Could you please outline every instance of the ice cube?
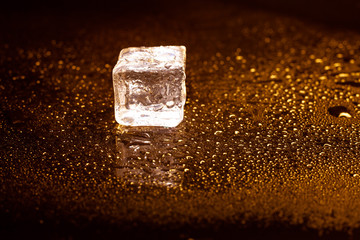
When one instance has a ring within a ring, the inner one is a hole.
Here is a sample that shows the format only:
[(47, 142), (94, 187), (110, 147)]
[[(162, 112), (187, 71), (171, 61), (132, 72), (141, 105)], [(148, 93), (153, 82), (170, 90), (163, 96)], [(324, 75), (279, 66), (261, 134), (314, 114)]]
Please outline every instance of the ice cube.
[(185, 100), (186, 100), (185, 73), (186, 47), (182, 46), (161, 46), (157, 47), (134, 47), (123, 49), (120, 53), (118, 61), (113, 70), (113, 79), (115, 99), (115, 117), (117, 122), (122, 125), (133, 126), (156, 126), (175, 127), (183, 120)]

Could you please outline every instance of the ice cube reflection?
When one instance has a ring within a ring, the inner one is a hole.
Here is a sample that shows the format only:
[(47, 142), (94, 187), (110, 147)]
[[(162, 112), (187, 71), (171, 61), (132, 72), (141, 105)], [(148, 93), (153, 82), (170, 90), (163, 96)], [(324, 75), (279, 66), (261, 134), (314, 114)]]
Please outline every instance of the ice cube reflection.
[(186, 160), (183, 149), (187, 146), (183, 136), (183, 130), (178, 127), (173, 129), (152, 127), (142, 127), (140, 128), (126, 128), (118, 129), (116, 136), (116, 161), (115, 172), (116, 176), (134, 184), (146, 184), (175, 187), (182, 185)]

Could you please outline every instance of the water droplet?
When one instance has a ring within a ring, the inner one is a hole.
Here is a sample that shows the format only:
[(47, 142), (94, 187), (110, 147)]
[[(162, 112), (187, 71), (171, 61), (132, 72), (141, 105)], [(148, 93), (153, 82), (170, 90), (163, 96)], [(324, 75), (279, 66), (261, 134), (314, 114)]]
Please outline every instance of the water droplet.
[(328, 108), (328, 112), (333, 116), (338, 117), (345, 117), (350, 118), (352, 117), (347, 108), (343, 106), (334, 106), (336, 107), (332, 107)]

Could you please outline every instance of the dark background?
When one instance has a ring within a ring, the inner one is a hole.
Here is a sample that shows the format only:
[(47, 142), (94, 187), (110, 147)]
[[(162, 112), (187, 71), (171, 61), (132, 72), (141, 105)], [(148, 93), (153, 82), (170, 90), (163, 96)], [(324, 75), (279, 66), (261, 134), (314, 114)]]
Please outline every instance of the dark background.
[[(18, 36), (16, 41), (22, 44), (27, 44), (28, 32), (34, 32), (34, 34), (41, 34), (44, 40), (49, 40), (55, 36), (66, 39), (69, 35), (76, 34), (76, 29), (87, 28), (91, 28), (91, 25), (101, 24), (108, 21), (112, 21), (121, 26), (135, 26), (146, 18), (150, 28), (152, 23), (148, 19), (169, 19), (176, 23), (179, 20), (174, 16), (195, 14), (200, 9), (206, 9), (208, 6), (225, 5), (244, 10), (269, 12), (287, 17), (294, 17), (311, 24), (327, 26), (330, 29), (347, 29), (355, 31), (360, 31), (360, 5), (359, 1), (353, 0), (346, 0), (342, 1), (334, 0), (296, 0), (292, 1), (282, 0), (274, 0), (270, 1), (264, 0), (225, 0), (193, 1), (189, 0), (179, 1), (153, 0), (154, 1), (125, 0), (121, 1), (109, 0), (100, 1), (94, 0), (87, 1), (83, 0), (71, 1), (72, 0), (54, 1), (39, 0), (31, 1), (20, 0), (22, 1), (7, 1), (3, 3), (0, 9), (0, 26), (2, 33), (0, 37), (4, 42), (9, 41), (14, 41), (13, 36)], [(208, 22), (204, 19), (207, 24), (217, 24), (214, 22)], [(121, 17), (121, 23), (115, 19)]]
[(8, 1), (2, 4), (0, 12), (7, 15), (16, 14), (29, 14), (33, 15), (42, 14), (55, 14), (60, 15), (75, 14), (80, 14), (86, 12), (93, 12), (95, 15), (101, 13), (128, 15), (136, 14), (139, 18), (143, 13), (156, 15), (160, 12), (165, 11), (169, 12), (181, 10), (185, 13), (192, 10), (186, 7), (192, 2), (198, 2), (205, 5), (217, 2), (236, 4), (241, 6), (270, 11), (287, 15), (300, 17), (306, 19), (339, 27), (360, 29), (360, 18), (359, 14), (360, 9), (360, 5), (359, 1), (353, 0), (296, 0), (292, 1), (280, 0), (273, 0), (269, 1), (265, 0), (230, 0), (218, 1), (214, 0), (206, 1), (174, 1), (154, 0), (150, 1), (128, 0), (119, 1), (109, 0), (100, 1), (94, 0), (85, 1), (81, 0), (75, 1), (66, 0), (60, 1), (48, 1), (44, 0), (26, 1)]

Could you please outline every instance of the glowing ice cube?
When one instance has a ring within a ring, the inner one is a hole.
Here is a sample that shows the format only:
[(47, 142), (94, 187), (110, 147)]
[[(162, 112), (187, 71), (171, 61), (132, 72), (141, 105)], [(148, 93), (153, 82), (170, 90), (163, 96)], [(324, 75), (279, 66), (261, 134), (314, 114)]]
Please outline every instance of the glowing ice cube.
[(183, 46), (161, 46), (157, 47), (135, 47), (123, 49), (120, 53), (118, 61), (113, 70), (113, 79), (115, 99), (115, 117), (117, 122), (122, 125), (133, 126), (159, 126), (172, 127), (176, 126), (183, 120), (184, 108), (186, 98), (185, 75), (185, 70), (186, 48)]

